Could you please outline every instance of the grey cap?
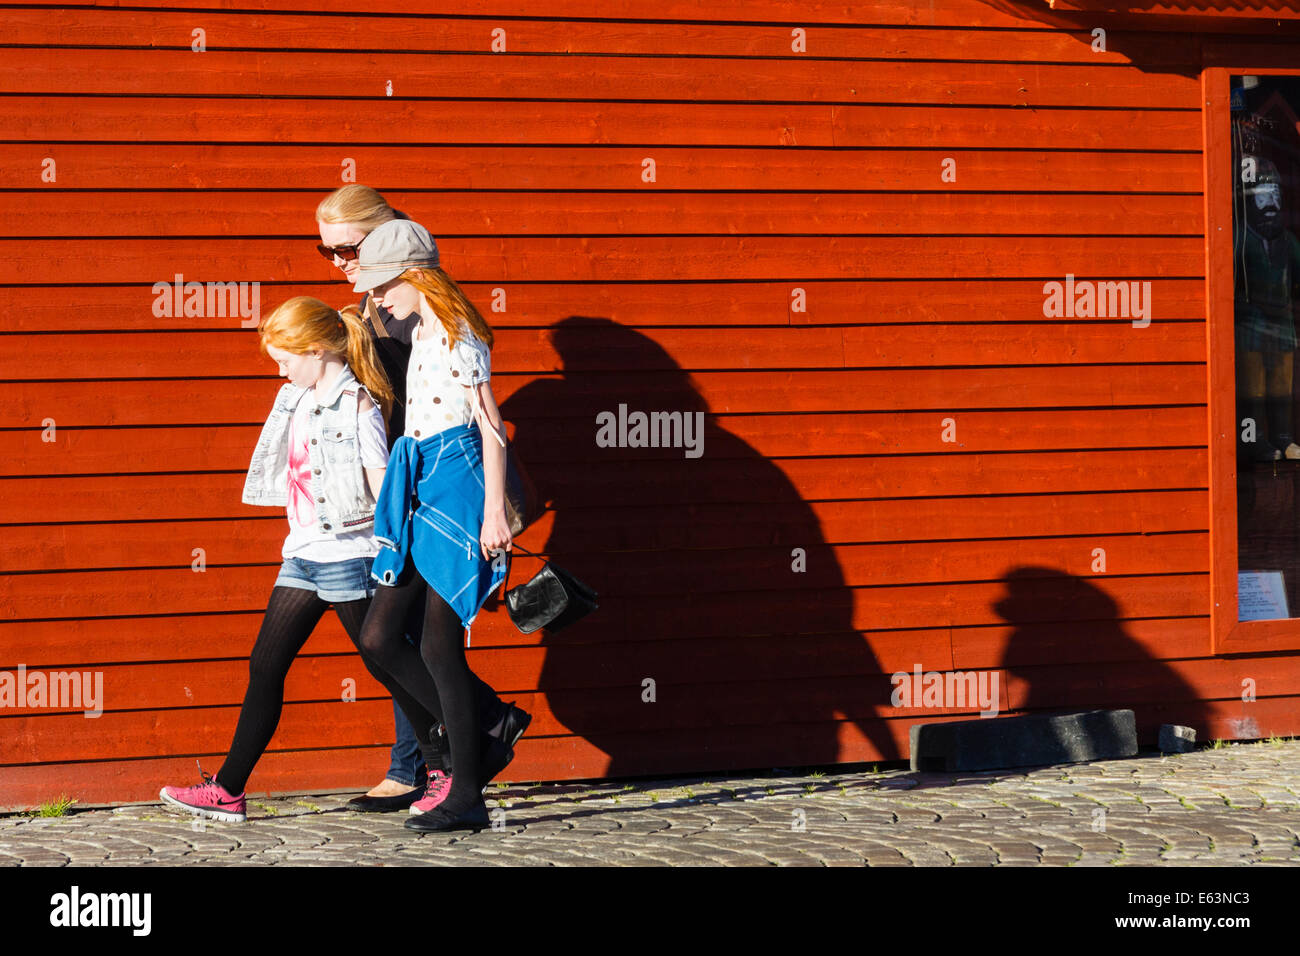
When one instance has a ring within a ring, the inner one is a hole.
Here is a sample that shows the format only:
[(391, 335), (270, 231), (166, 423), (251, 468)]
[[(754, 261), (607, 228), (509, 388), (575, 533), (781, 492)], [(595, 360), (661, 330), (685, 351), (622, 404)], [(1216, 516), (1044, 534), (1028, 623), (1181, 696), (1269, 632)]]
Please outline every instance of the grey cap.
[(434, 238), (424, 227), (410, 220), (396, 219), (383, 223), (368, 234), (359, 246), (359, 270), (354, 292), (367, 292), (400, 275), (411, 267), (438, 267), (441, 259)]

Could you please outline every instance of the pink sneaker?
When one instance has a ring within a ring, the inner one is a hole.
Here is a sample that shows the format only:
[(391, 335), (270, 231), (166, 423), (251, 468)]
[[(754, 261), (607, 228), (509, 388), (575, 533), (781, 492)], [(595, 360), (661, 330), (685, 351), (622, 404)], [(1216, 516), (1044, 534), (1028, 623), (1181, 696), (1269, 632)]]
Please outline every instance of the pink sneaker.
[(429, 773), (424, 796), (410, 806), (409, 811), (411, 815), (419, 815), (427, 812), (443, 803), (450, 791), (452, 782), (452, 776), (440, 770), (434, 770)]
[(159, 794), (163, 802), (187, 811), (196, 816), (204, 817), (222, 822), (246, 822), (246, 800), (244, 792), (234, 797), (210, 775), (200, 770), (204, 781), (200, 784), (189, 788), (163, 787)]

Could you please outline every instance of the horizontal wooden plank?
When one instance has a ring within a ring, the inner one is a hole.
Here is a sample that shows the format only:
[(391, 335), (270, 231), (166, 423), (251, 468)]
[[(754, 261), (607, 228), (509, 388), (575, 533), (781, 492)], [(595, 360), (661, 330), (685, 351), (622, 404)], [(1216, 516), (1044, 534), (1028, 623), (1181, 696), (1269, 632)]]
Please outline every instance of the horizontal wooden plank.
[[(699, 638), (683, 635), (651, 643), (590, 645), (582, 656), (548, 652), (543, 646), (469, 649), (468, 665), (492, 685), (504, 699), (545, 688), (547, 694), (578, 690), (639, 688), (646, 673), (667, 685), (773, 679), (772, 660), (785, 657), (780, 679), (880, 675), (913, 668), (918, 661), (924, 669), (951, 669), (951, 654), (946, 630), (932, 629), (922, 631), (804, 635), (793, 645), (786, 635)], [(251, 631), (235, 639), (205, 642), (203, 648), (172, 644), (165, 660), (55, 666), (25, 663), (26, 674), (74, 671), (91, 675), (92, 700), (83, 691), (74, 706), (67, 696), (47, 696), (38, 707), (12, 705), (6, 713), (76, 712), (98, 704), (105, 712), (184, 707), (240, 706), (248, 684)], [(345, 638), (346, 652), (334, 652), (333, 615), (320, 624), (292, 665), (285, 686), (285, 700), (297, 702), (334, 701), (353, 688), (358, 699), (387, 699), (387, 691), (369, 675)], [(6, 646), (0, 667), (16, 680), (20, 659)], [(543, 722), (531, 725), (532, 734), (548, 734)], [(184, 659), (178, 655), (198, 653), (204, 659)]]
[[(41, 142), (0, 145), (0, 189), (30, 189), (36, 185), (47, 160), (54, 159), (60, 189), (172, 190), (183, 203), (185, 190), (239, 189), (257, 181), (270, 189), (306, 188), (325, 192), (336, 187), (343, 157), (353, 160), (358, 174), (383, 192), (426, 187), (431, 181), (454, 190), (629, 191), (648, 193), (710, 191), (916, 191), (923, 184), (933, 192), (989, 192), (1018, 195), (1031, 183), (1034, 191), (1121, 194), (1143, 192), (1194, 195), (1203, 190), (1200, 154), (1147, 151), (971, 150), (954, 158), (952, 149), (777, 149), (652, 146), (635, 147), (346, 145), (333, 149), (288, 145), (167, 145), (144, 148), (129, 144), (58, 144)], [(956, 180), (942, 180), (946, 160), (955, 161)], [(654, 160), (654, 181), (643, 181), (647, 158)], [(382, 169), (383, 180), (372, 179)]]
[[(921, 30), (841, 27), (805, 30), (805, 52), (793, 53), (791, 29), (777, 26), (658, 22), (617, 22), (509, 18), (505, 23), (498, 19), (350, 15), (345, 17), (292, 13), (266, 17), (206, 10), (202, 18), (206, 50), (380, 50), (419, 53), (490, 52), (496, 28), (504, 29), (505, 48), (516, 53), (581, 55), (588, 54), (788, 58), (997, 60), (1188, 65), (1196, 63), (1197, 48), (1183, 38), (1108, 30), (1109, 49), (1096, 51), (1088, 30), (990, 32), (952, 29)], [(7, 40), (12, 45), (85, 48), (90, 37), (96, 47), (146, 47), (152, 49), (191, 49), (196, 20), (193, 12), (66, 10), (55, 21), (37, 10), (4, 10)]]
[[(1141, 374), (1116, 375), (1116, 366), (1073, 366), (1065, 377), (1057, 366), (983, 369), (771, 371), (695, 372), (688, 377), (678, 372), (628, 372), (617, 375), (553, 376), (493, 375), (493, 390), (508, 422), (558, 416), (594, 419), (599, 411), (616, 410), (620, 402), (638, 410), (707, 410), (719, 414), (870, 410), (877, 413), (930, 409), (947, 415), (973, 409), (1088, 408), (1134, 405), (1204, 405), (1205, 369), (1195, 364), (1142, 366)], [(213, 426), (236, 417), (259, 418), (272, 402), (281, 382), (270, 377), (257, 379), (117, 380), (107, 392), (99, 382), (21, 382), (10, 386), (0, 407), (0, 428), (45, 428), (45, 418), (59, 422), (121, 426), (154, 424), (173, 415), (157, 410), (160, 389), (165, 389), (169, 404), (188, 411), (179, 423)], [(0, 448), (16, 448), (16, 438), (0, 434)], [(519, 433), (520, 447), (530, 444), (529, 431)]]
[[(1206, 411), (1199, 406), (1156, 409), (1098, 409), (1081, 416), (1073, 410), (1049, 411), (962, 412), (958, 417), (921, 413), (868, 413), (724, 416), (705, 418), (701, 448), (722, 448), (724, 454), (740, 458), (854, 455), (1049, 450), (1064, 448), (1187, 447), (1205, 443)], [(261, 424), (175, 427), (79, 427), (59, 422), (52, 442), (44, 440), (45, 429), (30, 428), (0, 436), (0, 477), (232, 470), (247, 468), (260, 432)], [(516, 447), (528, 449), (528, 462), (572, 463), (609, 460), (608, 450), (596, 444), (599, 425), (590, 418), (521, 419), (528, 437), (516, 431)], [(620, 457), (638, 460), (683, 458), (681, 447), (625, 449)], [(157, 407), (160, 413), (184, 414), (169, 404)]]
[[(581, 733), (599, 747), (605, 737), (634, 732), (682, 732), (702, 727), (727, 728), (739, 738), (754, 738), (768, 728), (834, 720), (834, 711), (844, 709), (851, 720), (868, 723), (878, 733), (880, 721), (899, 712), (889, 704), (890, 681), (884, 675), (862, 680), (823, 678), (800, 686), (794, 681), (760, 681), (750, 685), (754, 693), (715, 696), (698, 692), (705, 684), (664, 685), (665, 699), (648, 708), (641, 699), (639, 683), (618, 691), (585, 691), (556, 696), (555, 708), (588, 731)], [(50, 714), (0, 717), (6, 732), (0, 750), (0, 764), (60, 762), (83, 754), (107, 733), (118, 743), (117, 760), (166, 755), (179, 746), (221, 748), (229, 743), (239, 711), (237, 706), (107, 712), (92, 721), (79, 714)], [(325, 746), (360, 747), (372, 745), (391, 729), (391, 705), (386, 701), (286, 703), (269, 750), (295, 750)], [(545, 730), (559, 727), (541, 694), (522, 697), (519, 704), (536, 715), (529, 734), (535, 739), (549, 736)], [(874, 705), (861, 691), (868, 685), (884, 703)], [(768, 692), (780, 685), (786, 693), (783, 700)], [(672, 690), (681, 696), (669, 700)]]
[[(1088, 10), (1085, 26), (1096, 16), (1095, 3), (1058, 1), (1055, 11), (1036, 3), (994, 8), (977, 0), (950, 0), (942, 9), (914, 0), (889, 0), (872, 6), (871, 21), (875, 25), (949, 27), (996, 27), (1006, 29), (1080, 29), (1078, 10)], [(665, 4), (656, 9), (656, 18), (693, 25), (697, 21), (784, 25), (816, 23), (831, 27), (860, 25), (842, 4), (770, 2), (760, 8), (735, 0), (715, 0), (707, 5), (687, 2)], [(1203, 16), (1189, 15), (1187, 8), (1164, 4), (1159, 9), (1173, 15), (1156, 16), (1108, 12), (1107, 17), (1136, 31), (1172, 31), (1183, 34), (1190, 30), (1275, 35), (1289, 31), (1292, 23), (1271, 18), (1284, 9), (1261, 2), (1256, 8), (1245, 4), (1229, 10), (1206, 9)], [(644, 8), (623, 0), (611, 4), (589, 0), (568, 0), (562, 5), (530, 1), (513, 5), (514, 16), (538, 19), (560, 17), (599, 21), (643, 18)], [(202, 9), (233, 7), (243, 11), (301, 12), (301, 6), (285, 0), (252, 0), (237, 5), (229, 0), (181, 0), (146, 0), (134, 5), (141, 8)], [(483, 0), (451, 6), (417, 1), (399, 7), (395, 4), (370, 11), (409, 15), (500, 17), (500, 8)], [(38, 0), (31, 6), (86, 7), (113, 6), (103, 0), (68, 2), (64, 0)], [(312, 5), (315, 11), (353, 14), (356, 8), (338, 0)]]
[[(1154, 534), (1203, 530), (1209, 526), (1208, 495), (1200, 491), (1035, 496), (810, 502), (794, 501), (758, 509), (724, 502), (682, 509), (674, 505), (587, 511), (580, 527), (557, 519), (555, 511), (545, 511), (518, 542), (537, 554), (539, 549), (561, 561), (569, 553), (706, 548), (724, 539), (733, 548), (752, 548), (790, 539), (832, 544), (924, 539), (935, 541), (1018, 536)], [(8, 525), (0, 537), (0, 567), (8, 572), (75, 569), (186, 566), (194, 560), (193, 548), (204, 547), (205, 561), (221, 556), (264, 556), (273, 562), (287, 530), (282, 518), (269, 509), (259, 519)]]
[[(548, 326), (554, 347), (562, 353), (581, 341), (580, 329), (610, 323), (623, 328), (673, 326), (849, 325), (863, 322), (942, 323), (957, 319), (979, 321), (1014, 321), (1042, 315), (1044, 280), (967, 279), (963, 280), (788, 281), (784, 282), (538, 283), (488, 280), (461, 284), (468, 297), (485, 311), (492, 327)], [(151, 285), (79, 285), (0, 286), (0, 307), (4, 331), (21, 333), (55, 331), (122, 331), (131, 329), (230, 330), (232, 325), (225, 316), (154, 316), (152, 306), (157, 297)], [(1151, 278), (1151, 301), (1159, 304), (1161, 319), (1204, 319), (1204, 281), (1192, 279)], [(310, 295), (339, 307), (360, 299), (342, 281), (264, 284), (258, 295), (264, 307), (300, 295)], [(505, 312), (492, 312), (490, 303), (504, 295)], [(797, 289), (802, 289), (802, 311), (794, 311)], [(1073, 321), (1114, 321), (1097, 317)]]
[(1106, 663), (1118, 670), (1132, 662), (1169, 660), (1202, 656), (1210, 652), (1210, 629), (1208, 616), (1171, 619), (1116, 619), (1112, 608), (1099, 598), (1091, 603), (1100, 609), (1101, 619), (1063, 622), (1019, 621), (994, 625), (952, 628), (950, 633), (954, 669), (1024, 668), (1036, 665), (1056, 666), (1083, 662)]
[(699, 100), (859, 103), (880, 101), (882, 90), (896, 103), (984, 106), (1199, 109), (1199, 83), (1194, 76), (1170, 72), (1147, 72), (1128, 64), (1057, 65), (984, 62), (974, 71), (967, 63), (922, 60), (748, 59), (741, 70), (727, 58), (571, 55), (540, 57), (509, 52), (418, 56), (396, 52), (336, 52), (325, 58), (310, 52), (227, 51), (210, 49), (198, 56), (190, 50), (79, 49), (75, 52), (10, 46), (0, 92), (31, 94), (87, 93), (269, 97), (358, 97), (444, 98), (453, 89), (458, 99), (514, 98), (630, 101)]
[[(731, 546), (697, 550), (576, 554), (564, 562), (592, 568), (592, 585), (605, 597), (671, 596), (688, 591), (696, 595), (730, 595), (754, 591), (799, 592), (840, 587), (884, 587), (935, 582), (965, 582), (1000, 579), (1008, 568), (1037, 569), (1043, 577), (1072, 576), (1100, 581), (1114, 575), (1208, 573), (1208, 537), (1203, 531), (1183, 534), (1106, 536), (867, 544), (831, 546), (803, 536), (774, 542), (766, 548), (738, 549)], [(130, 603), (152, 594), (154, 578), (170, 580), (177, 597), (194, 596), (197, 610), (212, 610), (204, 592), (215, 592), (245, 609), (255, 600), (252, 586), (266, 577), (267, 568), (246, 568), (247, 554), (224, 554), (203, 548), (206, 569), (201, 574), (192, 568), (108, 569), (76, 570), (0, 576), (0, 605), (12, 618), (41, 618), (40, 603), (69, 591), (79, 596), (83, 613), (121, 614), (149, 606)], [(516, 582), (526, 581), (541, 569), (540, 559), (519, 555), (512, 570)], [(78, 600), (69, 599), (54, 616), (77, 614)], [(177, 557), (192, 555), (191, 540), (172, 548)], [(158, 610), (173, 614), (186, 609), (173, 601)], [(1018, 572), (1036, 582), (1031, 569)], [(242, 558), (238, 566), (224, 562)]]
[[(759, 676), (723, 682), (716, 666), (678, 681), (644, 669), (654, 663), (626, 660), (603, 686), (522, 695), (520, 704), (534, 716), (528, 731), (533, 738), (574, 734), (597, 740), (605, 734), (655, 730), (666, 732), (709, 726), (731, 726), (741, 733), (772, 724), (805, 723), (839, 714), (857, 721), (979, 711), (973, 700), (945, 708), (892, 706), (890, 674), (877, 673), (850, 676), (821, 674), (811, 678)], [(106, 725), (131, 727), (133, 717), (151, 712), (157, 715), (157, 744), (168, 750), (183, 744), (172, 726), (211, 723), (219, 746), (229, 743), (248, 679), (246, 661), (200, 664), (162, 664), (109, 668), (95, 673), (105, 709), (97, 717), (61, 708), (20, 708), (2, 718), (18, 728), (16, 747), (0, 746), (0, 763), (59, 761), (67, 744), (54, 744), (54, 751), (38, 739), (23, 750), (21, 732), (70, 717), (87, 721), (90, 734)], [(283, 720), (271, 747), (297, 749), (314, 745), (365, 746), (383, 738), (383, 724), (376, 735), (372, 712), (389, 700), (370, 696), (372, 682), (359, 683), (360, 660), (305, 659), (294, 662), (288, 686), (292, 691), (304, 686), (312, 696), (302, 700), (288, 691), (284, 704), (291, 720)], [(644, 673), (657, 674), (655, 707), (645, 706), (642, 682)], [(357, 699), (342, 701), (339, 689), (350, 681), (357, 682)], [(998, 710), (1007, 710), (1006, 679), (999, 680)], [(147, 752), (126, 750), (122, 756), (142, 756)], [(70, 732), (84, 741), (87, 732)]]
[(439, 101), (435, 110), (418, 101), (387, 97), (369, 100), (361, 111), (353, 99), (268, 99), (251, 112), (245, 99), (85, 95), (31, 96), (16, 94), (0, 98), (0, 127), (11, 141), (112, 142), (411, 144), (450, 143), (730, 146), (985, 148), (990, 144), (1014, 143), (1020, 149), (1059, 149), (1063, 142), (1078, 150), (1109, 149), (1184, 151), (1201, 149), (1199, 114), (1185, 110), (1052, 108), (1046, 123), (1043, 112), (1014, 107), (977, 108), (884, 103), (834, 106), (775, 103), (540, 102), (531, 100)]
[[(728, 504), (788, 504), (801, 500), (937, 497), (960, 495), (1053, 494), (1081, 492), (1205, 489), (1205, 451), (1197, 447), (1172, 458), (1167, 450), (1127, 449), (1049, 453), (957, 454), (874, 458), (792, 459), (774, 461), (758, 458), (711, 461), (614, 461), (590, 464), (580, 470), (539, 462), (529, 472), (560, 515), (572, 508), (575, 525), (586, 523), (585, 510), (620, 506)], [(258, 515), (260, 510), (239, 504), (245, 474), (239, 473), (3, 479), (10, 514), (43, 522), (220, 518)]]
[[(783, 675), (911, 671), (918, 662), (928, 669), (983, 669), (1086, 662), (1120, 664), (1143, 660), (1167, 660), (1203, 656), (1210, 646), (1208, 617), (1169, 619), (1128, 619), (1118, 622), (999, 623), (952, 628), (947, 626), (803, 634), (792, 647), (789, 634), (700, 636), (688, 630), (671, 629), (651, 640), (628, 647), (617, 641), (584, 643), (541, 633), (527, 636), (496, 627), (477, 634), (467, 654), (471, 668), (505, 697), (542, 687), (561, 690), (609, 683), (603, 675), (611, 660), (649, 661), (657, 674), (677, 675), (694, 660), (731, 655), (731, 666), (763, 676), (775, 665)], [(261, 622), (261, 613), (246, 612), (216, 615), (131, 617), (14, 623), (0, 621), (0, 642), (8, 668), (23, 663), (33, 669), (97, 668), (111, 663), (247, 659)], [(301, 653), (350, 657), (355, 649), (334, 615), (324, 616)], [(201, 645), (184, 637), (197, 631), (205, 635)], [(752, 653), (737, 654), (741, 644)]]
[[(441, 241), (476, 235), (564, 235), (637, 234), (710, 235), (810, 234), (975, 235), (1151, 235), (1156, 222), (1160, 235), (1203, 236), (1203, 203), (1198, 195), (1113, 195), (899, 192), (784, 193), (586, 192), (403, 192), (388, 192), (387, 201), (433, 231)], [(314, 197), (298, 192), (155, 192), (15, 192), (0, 216), (0, 235), (16, 238), (51, 237), (273, 237), (302, 252), (315, 248)]]
[[(888, 581), (865, 587), (789, 588), (774, 590), (694, 591), (665, 602), (661, 596), (636, 594), (623, 597), (609, 592), (608, 555), (575, 554), (566, 558), (563, 566), (601, 593), (601, 610), (575, 625), (564, 640), (652, 640), (659, 630), (689, 626), (701, 634), (821, 633), (834, 631), (986, 624), (1000, 619), (995, 610), (1008, 588), (997, 579), (1029, 574), (1036, 590), (1032, 595), (1015, 594), (1017, 620), (1072, 620), (1085, 615), (1067, 602), (1085, 601), (1116, 616), (1174, 617), (1208, 613), (1207, 573), (1167, 573), (1134, 577), (1115, 574), (1080, 580), (1049, 566), (991, 565), (978, 583), (907, 583), (921, 575), (904, 571), (903, 583)], [(203, 574), (187, 569), (69, 571), (0, 576), (0, 617), (22, 621), (111, 615), (207, 613), (263, 610), (279, 565), (271, 567), (209, 567)], [(485, 607), (473, 630), (490, 640), (521, 643), (502, 608)]]
[[(589, 326), (559, 353), (549, 330), (500, 330), (492, 346), (492, 369), (496, 373), (599, 372), (718, 369), (869, 368), (963, 367), (1014, 364), (1022, 365), (1147, 364), (1206, 361), (1205, 328), (1201, 321), (1158, 321), (1153, 304), (1146, 319), (1083, 323), (931, 324), (919, 330), (897, 325), (846, 327), (766, 327), (758, 329), (675, 329), (641, 333), (610, 324)], [(0, 362), (0, 378), (10, 382), (49, 377), (49, 366), (30, 361), (33, 354), (58, 362), (60, 378), (94, 380), (110, 368), (115, 378), (239, 376), (272, 370), (276, 363), (259, 352), (255, 330), (187, 334), (183, 339), (170, 332), (51, 332), (34, 335), (9, 335)], [(1152, 324), (1138, 329), (1132, 321), (1147, 321)]]
[[(496, 335), (493, 350), (493, 372), (608, 371), (643, 369), (842, 367), (844, 363), (843, 333), (839, 327), (768, 327), (759, 334), (736, 334), (731, 329), (662, 330), (652, 338), (609, 326), (587, 329), (580, 349), (569, 349), (562, 359), (554, 349), (547, 331), (506, 329)], [(272, 371), (276, 363), (259, 352), (257, 332), (250, 330), (189, 334), (181, 341), (175, 333), (47, 333), (34, 336), (7, 336), (5, 355), (0, 360), (0, 378), (48, 377), (48, 370), (29, 362), (31, 353), (58, 357), (62, 377), (92, 379), (112, 368), (115, 377), (176, 376), (180, 377), (233, 376)], [(1159, 328), (1160, 337), (1175, 354), (1172, 360), (1196, 361), (1204, 359), (1204, 331), (1200, 322), (1190, 331), (1175, 322)], [(1110, 338), (1118, 343), (1137, 338), (1127, 327), (1118, 333), (1098, 323), (1074, 333), (1089, 341)], [(1071, 330), (1049, 325), (1039, 327), (1044, 338), (1071, 339)], [(891, 326), (879, 332), (881, 338), (901, 339)], [(900, 355), (898, 365), (924, 364)], [(1019, 335), (1003, 334), (1003, 339), (1034, 337), (1030, 331)], [(1008, 327), (998, 326), (989, 335), (995, 339)], [(1161, 349), (1151, 348), (1147, 353), (1154, 362)]]
[[(918, 0), (883, 0), (871, 8), (871, 24), (938, 27), (949, 26), (998, 27), (1016, 29), (1075, 26), (1075, 18), (1061, 16), (1036, 5), (1026, 9), (1000, 9), (975, 0), (950, 0), (940, 8)], [(655, 19), (686, 24), (708, 22), (787, 25), (813, 23), (836, 27), (857, 24), (847, 7), (838, 2), (794, 2), (790, 0), (770, 0), (759, 8), (743, 0), (711, 0), (707, 5), (685, 0), (670, 0), (656, 8)], [(645, 8), (629, 0), (531, 0), (517, 0), (511, 7), (513, 16), (539, 19), (574, 18), (596, 21), (644, 20)], [(450, 4), (441, 0), (408, 0), (400, 4), (392, 0), (372, 6), (367, 13), (386, 14), (500, 18), (500, 6), (489, 0), (461, 0)], [(241, 11), (302, 12), (301, 4), (291, 0), (161, 0), (141, 0), (132, 6), (151, 10), (157, 8), (192, 11), (232, 8)], [(34, 0), (29, 6), (69, 8), (115, 7), (113, 0)], [(319, 0), (311, 6), (317, 12), (354, 15), (355, 5), (342, 0)]]
[[(784, 633), (795, 634), (893, 628), (958, 627), (1005, 622), (997, 609), (1007, 597), (1007, 585), (1000, 583), (973, 583), (870, 588), (843, 588), (815, 591), (678, 596), (670, 607), (643, 599), (609, 599), (609, 609), (626, 608), (624, 640), (649, 640), (669, 629), (689, 626), (695, 635)], [(1103, 584), (1071, 577), (1043, 578), (1040, 590), (1013, 606), (1014, 622), (1021, 625), (1079, 619), (1084, 614), (1070, 602), (1088, 600), (1095, 606), (1109, 606), (1115, 618), (1197, 616), (1209, 614), (1207, 575), (1188, 574), (1133, 577), (1110, 576)], [(595, 615), (575, 625), (572, 640), (589, 637), (596, 639), (603, 635)], [(593, 573), (578, 560), (571, 560), (574, 572), (585, 580), (599, 581), (599, 569)], [(999, 575), (1013, 574), (1014, 568), (997, 568)]]
[(1292, 654), (1223, 659), (1207, 658), (1177, 661), (1137, 661), (1122, 668), (1090, 663), (1066, 667), (1046, 665), (1005, 672), (1009, 706), (1013, 709), (1039, 709), (1053, 706), (1068, 709), (1080, 706), (1093, 707), (1132, 707), (1133, 703), (1180, 702), (1189, 715), (1188, 724), (1201, 723), (1194, 715), (1212, 700), (1241, 700), (1246, 688), (1250, 688), (1257, 699), (1295, 697), (1300, 691), (1300, 656)]
[[(443, 265), (453, 277), (479, 281), (506, 274), (523, 281), (768, 280), (778, 278), (798, 283), (819, 279), (1038, 279), (1040, 297), (1044, 278), (1064, 283), (1068, 272), (1080, 280), (1118, 280), (1199, 277), (1204, 269), (1204, 243), (1193, 237), (1063, 237), (1051, 242), (1015, 237), (945, 237), (941, 242), (921, 237), (785, 237), (471, 238), (457, 241), (441, 254)], [(11, 264), (10, 281), (19, 284), (49, 284), (59, 281), (142, 283), (140, 310), (164, 309), (163, 290), (152, 294), (154, 284), (174, 285), (176, 273), (186, 282), (270, 282), (290, 279), (328, 281), (332, 268), (309, 246), (269, 240), (224, 238), (199, 241), (140, 239), (110, 242), (88, 239), (0, 240), (0, 252)], [(1042, 317), (1042, 303), (1035, 310), (1025, 318)], [(277, 299), (269, 294), (262, 305), (272, 307)], [(250, 304), (253, 286), (244, 288)]]

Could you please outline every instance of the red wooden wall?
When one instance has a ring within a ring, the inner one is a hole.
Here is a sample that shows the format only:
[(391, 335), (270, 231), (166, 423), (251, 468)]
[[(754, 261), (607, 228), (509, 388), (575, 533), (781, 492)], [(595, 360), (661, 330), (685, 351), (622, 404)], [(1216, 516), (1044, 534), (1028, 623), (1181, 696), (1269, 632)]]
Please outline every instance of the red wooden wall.
[[(497, 327), (493, 385), (552, 512), (522, 538), (599, 589), (601, 612), (559, 635), (520, 635), (497, 608), (475, 623), (471, 666), (536, 716), (507, 779), (551, 779), (904, 758), (912, 722), (973, 713), (890, 706), (892, 671), (997, 669), (1002, 711), (1125, 705), (1136, 709), (1145, 739), (1167, 720), (1225, 739), (1300, 732), (1300, 659), (1293, 652), (1224, 660), (1210, 657), (1204, 170), (1199, 35), (1131, 27), (1110, 31), (1107, 53), (1092, 51), (1088, 14), (1053, 14), (1042, 3), (902, 0), (866, 5), (720, 0), (655, 7), (591, 0), (383, 4), (363, 15), (351, 3), (262, 0), (222, 9), (0, 8), (7, 66), (0, 81), (0, 332), (0, 495), (0, 669), (102, 671), (106, 712), (98, 719), (50, 708), (0, 710), (0, 806), (26, 806), (65, 792), (87, 802), (142, 799), (220, 765), (243, 696), (248, 655), (279, 561), (284, 514), (239, 504), (248, 457), (279, 381), (239, 319), (154, 317), (152, 284), (173, 280), (259, 282), (263, 310), (301, 293), (341, 305), (356, 298), (314, 250), (314, 205), (341, 183), (342, 163), (437, 235), (445, 264)], [(330, 615), (290, 673), (283, 721), (250, 791), (369, 786), (386, 768), (392, 711)], [(1066, 276), (1151, 281), (1155, 320), (1044, 319), (1042, 284)], [(628, 409), (708, 412), (704, 452), (597, 447), (596, 414)], [(1242, 678), (1257, 679), (1259, 701), (1241, 702)], [(495, 289), (505, 289), (506, 311), (487, 312)], [(340, 699), (350, 677), (362, 699)]]

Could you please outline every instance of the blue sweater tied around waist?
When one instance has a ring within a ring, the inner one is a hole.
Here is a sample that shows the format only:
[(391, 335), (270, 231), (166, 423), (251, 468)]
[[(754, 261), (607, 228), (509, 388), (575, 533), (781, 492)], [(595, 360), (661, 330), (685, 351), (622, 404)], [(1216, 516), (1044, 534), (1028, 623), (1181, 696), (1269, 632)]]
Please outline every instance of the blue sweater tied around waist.
[(382, 546), (372, 565), (372, 576), (382, 585), (394, 585), (410, 557), (421, 575), (454, 610), (468, 631), (487, 597), (506, 577), (506, 560), (485, 561), (479, 551), (485, 492), (480, 432), (474, 424), (449, 428), (419, 441), (409, 436), (400, 437), (393, 446), (375, 512), (374, 533)]

